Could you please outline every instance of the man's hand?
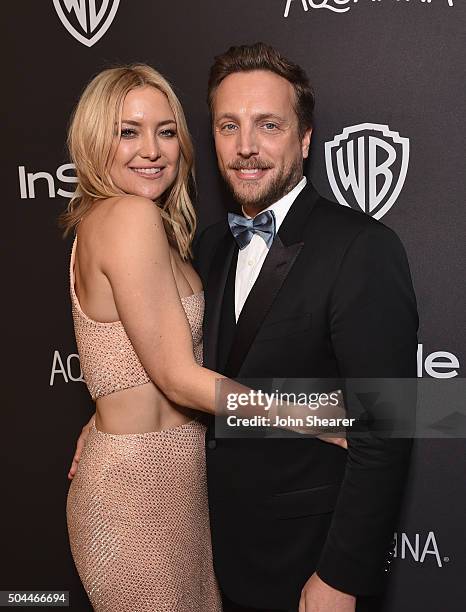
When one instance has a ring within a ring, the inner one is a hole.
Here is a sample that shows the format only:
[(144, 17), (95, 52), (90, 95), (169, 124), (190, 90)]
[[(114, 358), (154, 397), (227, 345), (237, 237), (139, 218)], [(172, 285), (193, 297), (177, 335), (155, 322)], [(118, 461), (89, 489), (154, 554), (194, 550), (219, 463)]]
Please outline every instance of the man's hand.
[(355, 612), (356, 600), (355, 596), (337, 590), (320, 579), (318, 575), (314, 573), (305, 584), (301, 592), (301, 596), (299, 604), (299, 612)]
[(80, 435), (77, 442), (75, 454), (72, 461), (71, 467), (68, 474), (68, 479), (72, 480), (77, 470), (79, 461), (81, 456), (82, 450), (83, 449), (89, 433), (92, 420), (96, 417), (93, 415), (87, 424), (83, 427)]

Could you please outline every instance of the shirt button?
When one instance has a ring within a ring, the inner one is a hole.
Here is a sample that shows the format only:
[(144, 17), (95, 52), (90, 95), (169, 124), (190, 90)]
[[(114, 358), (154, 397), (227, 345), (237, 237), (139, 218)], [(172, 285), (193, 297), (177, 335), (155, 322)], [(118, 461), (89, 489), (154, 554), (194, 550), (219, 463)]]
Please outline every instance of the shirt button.
[(254, 262), (253, 260), (248, 260), (248, 262), (247, 262), (249, 266), (251, 266), (255, 263)]
[(216, 448), (217, 443), (215, 439), (210, 439), (207, 444), (208, 448), (213, 450), (214, 449)]

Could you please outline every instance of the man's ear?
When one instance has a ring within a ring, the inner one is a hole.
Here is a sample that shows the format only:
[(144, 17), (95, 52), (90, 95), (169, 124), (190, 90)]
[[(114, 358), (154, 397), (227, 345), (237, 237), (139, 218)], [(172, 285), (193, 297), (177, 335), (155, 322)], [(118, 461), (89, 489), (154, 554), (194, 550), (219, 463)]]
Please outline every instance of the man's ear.
[(308, 128), (305, 132), (302, 138), (301, 143), (302, 153), (303, 159), (307, 159), (309, 152), (310, 143), (311, 139), (312, 132), (312, 128)]

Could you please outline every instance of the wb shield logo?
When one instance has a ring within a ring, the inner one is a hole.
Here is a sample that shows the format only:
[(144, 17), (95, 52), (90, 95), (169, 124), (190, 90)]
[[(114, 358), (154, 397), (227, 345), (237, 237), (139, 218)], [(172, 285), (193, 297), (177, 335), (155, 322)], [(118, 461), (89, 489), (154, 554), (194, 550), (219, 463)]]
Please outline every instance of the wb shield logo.
[(377, 219), (381, 218), (396, 202), (405, 181), (409, 160), (409, 139), (400, 136), (398, 132), (391, 131), (387, 125), (364, 123), (358, 125), (347, 127), (331, 141), (325, 143), (325, 156), (328, 178), (335, 196), (340, 204), (359, 209)]
[(118, 8), (120, 0), (53, 0), (56, 11), (61, 21), (70, 34), (77, 40), (85, 46), (90, 47), (94, 45), (106, 32), (112, 23)]

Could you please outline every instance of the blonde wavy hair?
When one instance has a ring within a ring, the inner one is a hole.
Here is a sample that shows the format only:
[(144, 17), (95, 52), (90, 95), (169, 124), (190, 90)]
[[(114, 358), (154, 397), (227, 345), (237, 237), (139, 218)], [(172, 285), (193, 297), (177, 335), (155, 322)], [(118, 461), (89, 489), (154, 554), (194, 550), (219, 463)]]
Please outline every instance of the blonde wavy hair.
[(124, 194), (113, 182), (109, 173), (115, 150), (115, 126), (121, 126), (122, 109), (125, 98), (129, 91), (144, 86), (151, 86), (165, 94), (175, 118), (180, 149), (180, 163), (175, 183), (155, 202), (160, 208), (170, 243), (177, 248), (182, 258), (186, 261), (191, 255), (191, 245), (196, 227), (196, 217), (192, 201), (195, 187), (193, 146), (181, 104), (167, 80), (153, 68), (145, 64), (135, 64), (107, 69), (95, 76), (85, 89), (73, 113), (68, 134), (68, 146), (71, 158), (76, 167), (78, 182), (77, 188), (60, 220), (65, 236), (74, 229), (84, 215), (89, 211), (96, 200), (119, 196)]

